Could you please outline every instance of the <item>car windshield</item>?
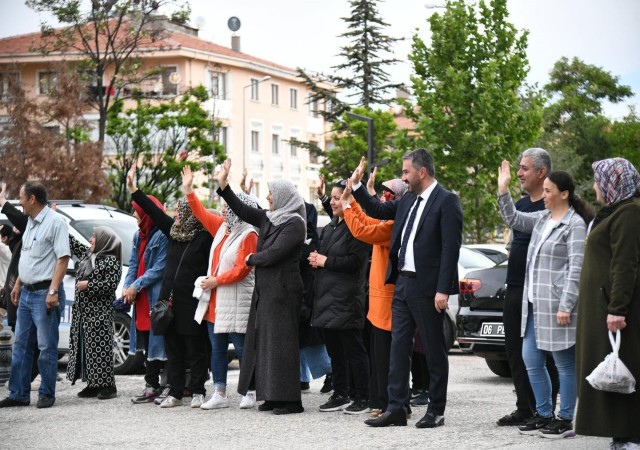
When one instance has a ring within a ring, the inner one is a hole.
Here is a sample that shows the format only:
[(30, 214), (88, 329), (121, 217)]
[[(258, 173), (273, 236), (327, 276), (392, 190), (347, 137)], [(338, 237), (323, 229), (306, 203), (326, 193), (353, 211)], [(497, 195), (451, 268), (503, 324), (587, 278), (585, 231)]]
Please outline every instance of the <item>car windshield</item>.
[(460, 250), (459, 263), (462, 267), (467, 268), (488, 268), (493, 267), (497, 264), (495, 262), (483, 254), (478, 251), (463, 247)]
[(123, 265), (128, 266), (132, 249), (133, 237), (138, 228), (136, 222), (132, 220), (102, 219), (98, 220), (86, 220), (73, 222), (74, 228), (88, 240), (92, 237), (94, 227), (101, 226), (108, 226), (119, 236), (122, 242), (122, 261)]

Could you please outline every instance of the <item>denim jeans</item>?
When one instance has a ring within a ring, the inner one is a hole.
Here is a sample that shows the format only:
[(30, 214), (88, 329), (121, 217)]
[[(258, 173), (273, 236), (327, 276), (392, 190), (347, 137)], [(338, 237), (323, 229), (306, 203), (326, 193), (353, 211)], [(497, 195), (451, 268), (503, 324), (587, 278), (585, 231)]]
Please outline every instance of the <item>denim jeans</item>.
[(331, 362), (324, 344), (304, 347), (300, 349), (300, 382), (310, 382), (312, 377), (316, 379), (332, 372)]
[(215, 324), (207, 322), (208, 333), (212, 348), (211, 359), (211, 369), (213, 376), (214, 387), (222, 385), (226, 388), (228, 364), (229, 364), (228, 355), (228, 345), (230, 339), (233, 344), (240, 363), (242, 358), (245, 336), (245, 334), (237, 333), (215, 333)]
[(527, 369), (529, 379), (536, 401), (536, 409), (538, 414), (543, 417), (551, 417), (553, 412), (552, 403), (552, 389), (551, 380), (546, 365), (546, 359), (548, 352), (552, 355), (559, 374), (560, 390), (560, 408), (557, 416), (568, 421), (573, 419), (577, 396), (576, 385), (575, 350), (575, 345), (563, 350), (550, 352), (539, 350), (536, 343), (532, 307), (530, 303), (523, 345), (522, 356)]
[(31, 292), (22, 287), (17, 312), (17, 318), (16, 331), (9, 382), (10, 398), (23, 402), (30, 402), (30, 386), (34, 348), (37, 341), (40, 352), (38, 359), (38, 369), (41, 376), (41, 384), (39, 390), (39, 396), (55, 397), (58, 358), (59, 324), (65, 301), (64, 289), (60, 285), (59, 294), (59, 306), (51, 309), (50, 314), (47, 314), (46, 298), (49, 288)]

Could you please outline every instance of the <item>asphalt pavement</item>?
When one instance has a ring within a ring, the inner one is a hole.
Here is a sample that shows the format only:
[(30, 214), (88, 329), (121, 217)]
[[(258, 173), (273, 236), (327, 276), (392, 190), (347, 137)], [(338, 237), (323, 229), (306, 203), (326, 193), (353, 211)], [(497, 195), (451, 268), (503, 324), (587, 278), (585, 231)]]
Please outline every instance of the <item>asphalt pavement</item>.
[[(85, 386), (81, 382), (73, 386), (66, 380), (58, 382), (56, 403), (52, 408), (39, 410), (35, 406), (38, 392), (32, 392), (31, 406), (0, 409), (0, 448), (4, 450), (15, 449), (87, 449), (94, 448), (149, 449), (191, 449), (195, 448), (254, 449), (287, 449), (291, 448), (328, 449), (416, 448), (425, 449), (608, 449), (608, 439), (579, 436), (573, 439), (548, 440), (535, 436), (522, 436), (515, 428), (497, 427), (495, 420), (514, 409), (515, 397), (510, 379), (499, 378), (486, 367), (483, 359), (454, 351), (450, 356), (450, 376), (445, 426), (434, 429), (416, 429), (415, 424), (426, 412), (425, 407), (415, 407), (407, 427), (371, 428), (362, 423), (369, 415), (348, 415), (341, 412), (321, 413), (317, 408), (328, 399), (328, 395), (319, 393), (323, 379), (312, 381), (310, 392), (302, 394), (305, 413), (279, 416), (264, 411), (237, 409), (241, 397), (235, 392), (239, 370), (230, 370), (228, 375), (230, 408), (206, 411), (185, 406), (168, 409), (162, 409), (152, 404), (133, 404), (129, 399), (141, 390), (144, 384), (142, 376), (117, 376), (118, 397), (112, 400), (80, 399), (75, 394)], [(0, 398), (6, 397), (8, 390), (3, 386), (0, 390)], [(209, 398), (211, 387), (210, 382), (207, 386)]]

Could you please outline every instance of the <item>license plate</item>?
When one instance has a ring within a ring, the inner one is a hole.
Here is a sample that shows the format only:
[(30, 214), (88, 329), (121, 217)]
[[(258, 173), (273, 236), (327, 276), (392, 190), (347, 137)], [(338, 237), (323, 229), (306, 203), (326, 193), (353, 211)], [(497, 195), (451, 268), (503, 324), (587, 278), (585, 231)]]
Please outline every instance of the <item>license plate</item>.
[(480, 332), (480, 336), (497, 336), (504, 337), (505, 333), (504, 332), (504, 327), (503, 323), (483, 323)]

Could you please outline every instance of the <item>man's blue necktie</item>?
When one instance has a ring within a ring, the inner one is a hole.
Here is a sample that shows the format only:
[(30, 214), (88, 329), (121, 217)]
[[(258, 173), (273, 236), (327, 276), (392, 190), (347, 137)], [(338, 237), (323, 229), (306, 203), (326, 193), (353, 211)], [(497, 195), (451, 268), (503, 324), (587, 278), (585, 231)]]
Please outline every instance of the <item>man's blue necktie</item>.
[(398, 262), (398, 270), (402, 270), (405, 262), (406, 249), (408, 241), (412, 231), (413, 226), (419, 207), (420, 202), (423, 198), (421, 196), (417, 196), (417, 198), (413, 208), (410, 214), (404, 233), (399, 253)]

